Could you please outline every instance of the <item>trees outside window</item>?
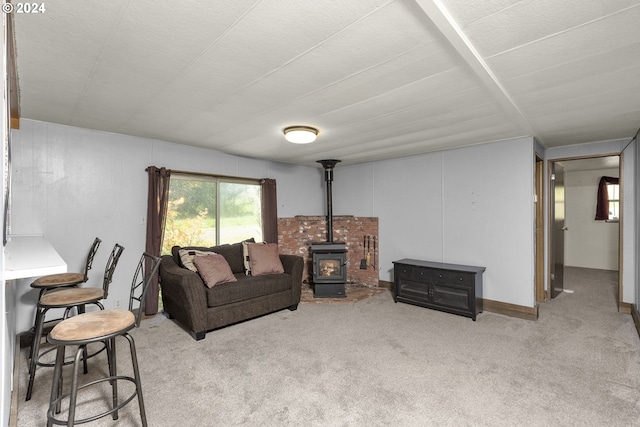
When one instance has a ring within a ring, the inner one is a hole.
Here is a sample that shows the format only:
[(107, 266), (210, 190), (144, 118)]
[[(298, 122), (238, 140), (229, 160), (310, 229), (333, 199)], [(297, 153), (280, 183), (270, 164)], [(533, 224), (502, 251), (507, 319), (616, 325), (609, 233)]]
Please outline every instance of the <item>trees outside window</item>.
[(228, 243), (234, 243), (252, 237), (261, 242), (263, 234), (261, 196), (261, 184), (257, 181), (173, 173), (170, 178), (168, 207), (162, 249), (162, 254), (169, 254), (173, 246), (201, 246), (208, 247)]

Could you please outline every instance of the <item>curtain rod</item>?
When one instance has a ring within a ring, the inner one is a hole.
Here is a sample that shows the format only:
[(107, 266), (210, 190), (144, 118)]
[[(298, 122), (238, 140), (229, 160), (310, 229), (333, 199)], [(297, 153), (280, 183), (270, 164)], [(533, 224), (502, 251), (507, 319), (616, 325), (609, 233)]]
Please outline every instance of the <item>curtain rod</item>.
[[(236, 176), (224, 175), (214, 174), (199, 172), (195, 172), (179, 170), (167, 169), (171, 173), (190, 175), (199, 176), (218, 178), (235, 179), (246, 180), (256, 181), (260, 182), (265, 178), (253, 178)], [(148, 171), (148, 168), (144, 169)]]

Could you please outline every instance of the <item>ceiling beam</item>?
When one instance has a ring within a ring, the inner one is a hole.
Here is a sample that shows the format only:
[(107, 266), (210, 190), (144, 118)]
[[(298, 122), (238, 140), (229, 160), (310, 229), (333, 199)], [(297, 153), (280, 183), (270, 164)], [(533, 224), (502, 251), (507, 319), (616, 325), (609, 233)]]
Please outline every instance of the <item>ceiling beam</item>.
[(528, 136), (533, 136), (541, 142), (539, 136), (513, 98), (502, 84), (486, 62), (475, 48), (440, 0), (415, 0), (418, 5), (458, 53), (487, 87), (509, 115), (513, 117)]

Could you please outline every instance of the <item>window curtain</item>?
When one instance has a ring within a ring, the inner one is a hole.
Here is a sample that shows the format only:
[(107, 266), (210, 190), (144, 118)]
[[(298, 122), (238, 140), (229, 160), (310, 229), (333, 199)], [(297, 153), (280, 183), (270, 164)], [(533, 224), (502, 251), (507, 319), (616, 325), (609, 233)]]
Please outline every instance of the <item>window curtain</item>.
[(619, 178), (603, 176), (600, 180), (598, 188), (597, 199), (597, 204), (596, 211), (595, 220), (609, 220), (609, 197), (607, 188), (607, 184), (619, 184)]
[[(159, 168), (151, 166), (146, 169), (148, 173), (148, 196), (147, 225), (146, 242), (145, 251), (149, 254), (156, 256), (160, 256), (164, 230), (164, 225), (167, 213), (170, 173), (165, 167)], [(150, 288), (145, 299), (145, 315), (152, 315), (157, 313), (158, 309), (158, 295), (159, 291), (158, 278), (157, 273), (150, 283)], [(150, 262), (148, 261), (145, 269), (150, 268)]]
[(262, 209), (263, 235), (263, 241), (270, 243), (278, 243), (277, 213), (277, 205), (276, 182), (274, 179), (261, 179)]

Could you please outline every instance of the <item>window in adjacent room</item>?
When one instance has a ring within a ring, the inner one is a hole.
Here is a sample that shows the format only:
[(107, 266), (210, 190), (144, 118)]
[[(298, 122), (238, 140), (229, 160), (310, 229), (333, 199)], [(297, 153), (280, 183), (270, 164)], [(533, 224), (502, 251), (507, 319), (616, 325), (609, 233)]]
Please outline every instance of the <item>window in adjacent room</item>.
[(619, 220), (619, 209), (620, 205), (619, 194), (619, 184), (607, 184), (608, 197), (609, 207), (609, 211), (608, 220)]
[(253, 237), (258, 241), (262, 241), (261, 186), (259, 180), (238, 179), (173, 173), (170, 178), (169, 197), (162, 250), (162, 254), (169, 254), (173, 246), (199, 246), (208, 247), (228, 243), (233, 243)]
[(603, 176), (600, 181), (598, 188), (597, 204), (595, 220), (602, 220), (612, 222), (616, 222), (619, 220), (620, 208), (620, 195), (619, 178)]

